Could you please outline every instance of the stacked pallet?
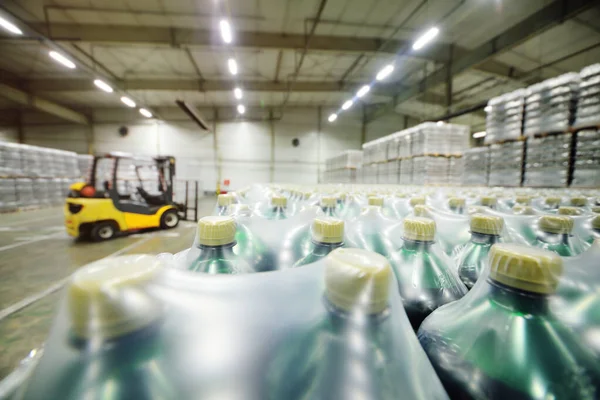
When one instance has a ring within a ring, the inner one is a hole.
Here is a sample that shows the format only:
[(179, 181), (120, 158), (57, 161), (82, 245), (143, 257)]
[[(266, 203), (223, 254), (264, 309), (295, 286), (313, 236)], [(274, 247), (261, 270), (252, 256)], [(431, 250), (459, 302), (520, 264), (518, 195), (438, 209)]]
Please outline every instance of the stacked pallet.
[(524, 186), (535, 187), (566, 187), (569, 182), (569, 174), (572, 138), (572, 133), (564, 133), (566, 134), (549, 135), (538, 138), (531, 138), (527, 139), (526, 160), (524, 178)]
[(597, 129), (586, 129), (577, 132), (576, 143), (573, 161), (573, 178), (571, 186), (576, 187), (600, 187), (600, 131)]
[(485, 146), (486, 147), (480, 147), (472, 148), (464, 152), (462, 159), (463, 159), (463, 169), (462, 184), (469, 186), (488, 186), (489, 154), (489, 147)]
[(580, 83), (579, 96), (574, 124), (575, 127), (582, 127), (600, 125), (600, 64), (594, 64), (582, 69), (580, 73), (581, 82)]
[(363, 160), (363, 151), (359, 150), (346, 150), (338, 155), (328, 158), (325, 162), (325, 170), (323, 176), (323, 180), (327, 182), (352, 183), (356, 183), (360, 181), (359, 170), (362, 166)]
[(524, 141), (512, 141), (499, 144), (490, 145), (489, 171), (488, 186), (504, 186), (513, 187), (520, 186), (522, 182), (522, 169), (524, 158)]
[(486, 113), (486, 129), (485, 144), (489, 144), (511, 140), (516, 140), (521, 136), (523, 119), (524, 118), (523, 109), (525, 94), (525, 89), (519, 89), (494, 98), (490, 99), (485, 109)]

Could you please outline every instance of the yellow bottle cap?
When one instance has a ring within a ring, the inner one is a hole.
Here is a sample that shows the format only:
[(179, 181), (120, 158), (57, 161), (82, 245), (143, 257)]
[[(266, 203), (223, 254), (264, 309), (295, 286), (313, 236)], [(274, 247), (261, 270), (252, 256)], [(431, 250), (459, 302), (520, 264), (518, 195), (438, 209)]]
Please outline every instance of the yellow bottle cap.
[(448, 204), (450, 208), (457, 208), (464, 207), (466, 203), (466, 202), (465, 198), (457, 197), (452, 197), (448, 199)]
[(420, 197), (412, 197), (409, 202), (410, 206), (415, 207), (413, 206), (420, 205), (424, 205), (425, 203), (425, 197), (418, 196)]
[(343, 192), (339, 193), (337, 197), (342, 201), (345, 201), (347, 198), (347, 194), (346, 192)]
[(564, 215), (573, 216), (580, 215), (583, 213), (582, 212), (579, 208), (575, 207), (567, 206), (562, 206), (558, 208), (558, 214), (560, 215)]
[(197, 232), (198, 240), (201, 245), (210, 246), (219, 246), (235, 242), (236, 225), (234, 219), (228, 216), (208, 216), (202, 218), (198, 221)]
[(344, 232), (344, 221), (335, 218), (327, 217), (320, 217), (314, 219), (312, 226), (312, 237), (314, 241), (324, 243), (339, 243), (343, 242)]
[(322, 197), (320, 202), (322, 207), (335, 207), (337, 203), (337, 201), (336, 197), (328, 196), (326, 197)]
[(575, 197), (571, 197), (570, 202), (572, 206), (579, 207), (583, 207), (587, 205), (587, 198), (581, 196), (577, 196)]
[(231, 195), (227, 194), (219, 194), (217, 200), (218, 206), (223, 207), (225, 207), (231, 205), (233, 202), (233, 198)]
[(77, 337), (86, 338), (111, 339), (140, 329), (156, 321), (161, 316), (161, 307), (142, 288), (155, 277), (161, 266), (160, 262), (155, 256), (145, 255), (128, 255), (99, 260), (84, 267), (73, 273), (68, 288), (68, 308), (73, 332)]
[(361, 249), (349, 248), (338, 248), (329, 254), (326, 258), (325, 281), (327, 298), (334, 306), (344, 311), (351, 312), (357, 311), (369, 314), (376, 314), (384, 311), (388, 306), (390, 281), (393, 275), (388, 260), (384, 257), (376, 253)]
[(383, 198), (379, 196), (369, 196), (368, 199), (368, 205), (375, 206), (383, 206)]
[(284, 209), (287, 205), (287, 198), (282, 196), (272, 196), (271, 199), (271, 205), (274, 207), (284, 207)]
[(471, 232), (483, 234), (494, 235), (501, 235), (504, 224), (504, 221), (502, 217), (495, 216), (489, 215), (477, 214), (471, 215), (470, 228)]
[(512, 210), (514, 214), (525, 215), (535, 215), (536, 213), (532, 206), (518, 204), (514, 206), (513, 205)]
[(414, 206), (413, 211), (414, 215), (418, 217), (431, 218), (431, 210), (428, 206), (419, 204)]
[(542, 231), (550, 233), (561, 234), (570, 234), (574, 226), (574, 222), (572, 218), (568, 216), (563, 216), (545, 215), (540, 218), (539, 223), (539, 227)]
[(510, 244), (503, 243), (492, 246), (489, 257), (490, 267), (490, 277), (494, 280), (508, 286), (527, 291), (544, 294), (551, 294), (555, 292), (563, 269), (562, 259), (555, 253), (547, 250), (529, 247), (524, 245)]
[(497, 203), (497, 198), (493, 196), (484, 196), (482, 197), (481, 198), (481, 205), (484, 206), (491, 207), (496, 205)]
[(396, 191), (395, 196), (399, 198), (405, 198), (409, 196), (405, 193), (401, 192), (397, 192)]
[(545, 202), (546, 205), (551, 206), (556, 206), (560, 205), (561, 201), (561, 199), (560, 197), (556, 197), (552, 196), (550, 197), (546, 197)]
[(531, 202), (531, 197), (529, 196), (518, 196), (515, 198), (515, 202), (519, 204), (525, 205), (529, 205)]
[(592, 217), (591, 224), (592, 228), (596, 230), (600, 230), (600, 215), (599, 215)]
[(591, 207), (591, 212), (596, 214), (600, 214), (600, 206), (595, 206)]
[(403, 227), (404, 225), (404, 238), (409, 240), (424, 241), (433, 241), (435, 236), (436, 227), (435, 223), (432, 219), (428, 218), (418, 217), (408, 217), (404, 219)]

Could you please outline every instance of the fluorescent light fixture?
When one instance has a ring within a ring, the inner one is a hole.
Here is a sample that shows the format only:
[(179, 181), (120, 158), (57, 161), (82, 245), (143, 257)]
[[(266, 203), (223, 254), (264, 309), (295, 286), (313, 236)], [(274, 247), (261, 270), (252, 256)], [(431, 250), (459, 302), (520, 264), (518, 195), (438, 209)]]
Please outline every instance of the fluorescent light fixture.
[(131, 108), (135, 108), (136, 107), (136, 103), (131, 99), (125, 96), (122, 96), (120, 99), (124, 104)]
[(394, 66), (393, 64), (389, 64), (380, 70), (376, 76), (376, 80), (379, 81), (381, 81), (388, 77), (394, 70)]
[(486, 136), (486, 131), (479, 131), (481, 132), (477, 132), (472, 135), (473, 138), (482, 138)]
[(241, 89), (239, 88), (235, 88), (234, 91), (234, 95), (236, 99), (241, 100), (243, 96), (243, 93)]
[(113, 88), (109, 85), (103, 81), (99, 79), (95, 79), (97, 80), (94, 80), (94, 84), (99, 88), (104, 91), (108, 93), (112, 93), (113, 92)]
[(418, 50), (422, 48), (437, 36), (440, 30), (436, 27), (432, 27), (414, 42), (413, 47), (412, 45), (413, 50)]
[(0, 18), (0, 26), (4, 28), (6, 30), (14, 34), (21, 35), (24, 33), (16, 26), (12, 23), (1, 17)]
[(364, 85), (359, 89), (357, 93), (357, 97), (361, 98), (362, 97), (370, 91), (370, 86), (368, 85)]
[(353, 105), (353, 101), (351, 100), (347, 100), (344, 104), (343, 102), (342, 108), (343, 110), (347, 110), (348, 109)]
[(337, 118), (337, 114), (334, 113), (332, 114), (328, 117), (328, 121), (330, 122), (334, 122)]
[(239, 114), (244, 114), (245, 112), (245, 106), (241, 104), (237, 106), (237, 110)]
[(492, 107), (488, 105), (488, 107), (487, 105), (484, 109), (484, 111), (488, 113), (492, 111)]
[(76, 65), (70, 60), (61, 54), (55, 51), (50, 51), (49, 54), (51, 58), (52, 58), (61, 64), (67, 67), (67, 68), (74, 69), (76, 68)]
[(238, 67), (235, 59), (231, 58), (229, 58), (228, 61), (228, 66), (229, 70), (232, 75), (236, 75), (238, 72)]
[(144, 108), (140, 108), (139, 111), (144, 117), (148, 118), (152, 118), (152, 116), (153, 116), (151, 112)]
[(232, 42), (232, 34), (231, 27), (228, 21), (224, 19), (220, 21), (220, 31), (224, 42), (228, 44)]

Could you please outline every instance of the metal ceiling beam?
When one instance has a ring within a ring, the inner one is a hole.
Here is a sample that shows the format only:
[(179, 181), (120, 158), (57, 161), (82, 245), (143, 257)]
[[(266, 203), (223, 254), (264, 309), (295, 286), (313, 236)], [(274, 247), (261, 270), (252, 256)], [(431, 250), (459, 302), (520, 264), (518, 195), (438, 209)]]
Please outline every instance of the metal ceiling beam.
[(395, 106), (445, 82), (448, 75), (454, 76), (468, 69), (486, 62), (500, 53), (516, 46), (530, 38), (541, 33), (590, 8), (594, 5), (599, 4), (600, 0), (557, 0), (538, 11), (471, 51), (459, 57), (455, 57), (451, 65), (445, 65), (426, 77), (418, 83), (399, 91), (390, 103), (369, 119), (372, 120), (394, 109)]
[(67, 121), (79, 124), (86, 125), (90, 124), (88, 117), (83, 114), (53, 102), (44, 99), (32, 94), (0, 82), (0, 96), (1, 96), (22, 106), (30, 107), (37, 110), (53, 115)]

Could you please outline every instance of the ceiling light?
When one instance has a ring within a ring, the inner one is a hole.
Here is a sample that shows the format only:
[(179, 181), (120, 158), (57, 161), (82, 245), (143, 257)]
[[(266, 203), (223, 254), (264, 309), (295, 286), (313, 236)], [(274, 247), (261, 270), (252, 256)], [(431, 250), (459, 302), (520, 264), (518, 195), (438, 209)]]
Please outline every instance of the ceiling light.
[(343, 102), (342, 108), (343, 110), (347, 110), (348, 109), (353, 105), (353, 101), (351, 100), (347, 100), (344, 104)]
[(136, 107), (136, 103), (131, 99), (127, 97), (123, 96), (120, 99), (124, 104), (131, 108), (135, 108)]
[(17, 26), (1, 17), (0, 18), (0, 26), (2, 27), (13, 34), (22, 35), (23, 33)]
[(369, 85), (365, 85), (361, 87), (357, 93), (357, 97), (361, 98), (362, 97), (370, 91), (370, 87)]
[(99, 79), (95, 79), (97, 80), (94, 80), (94, 84), (99, 88), (104, 91), (108, 93), (112, 93), (113, 92), (113, 88), (109, 85), (103, 81)]
[(337, 118), (337, 114), (334, 113), (332, 114), (328, 117), (328, 121), (330, 122), (334, 122)]
[(412, 45), (413, 50), (418, 50), (422, 48), (437, 36), (440, 30), (436, 27), (432, 27), (414, 42), (413, 47)]
[(74, 69), (76, 68), (76, 65), (70, 60), (61, 54), (55, 51), (50, 51), (49, 54), (51, 58), (52, 58), (61, 64), (67, 67), (67, 68)]
[(245, 106), (241, 104), (237, 106), (237, 110), (239, 114), (244, 114), (245, 112)]
[(241, 100), (243, 96), (243, 93), (241, 89), (239, 88), (235, 88), (234, 91), (234, 95), (236, 99)]
[(392, 64), (390, 64), (386, 66), (381, 70), (379, 72), (376, 76), (376, 80), (379, 81), (383, 80), (389, 76), (394, 70), (394, 65)]
[(486, 136), (486, 131), (479, 131), (481, 132), (477, 132), (472, 135), (473, 138), (482, 138)]
[(238, 69), (237, 64), (235, 59), (231, 58), (229, 59), (228, 60), (228, 66), (229, 70), (232, 75), (236, 75), (238, 73)]
[(221, 36), (222, 36), (224, 42), (228, 44), (232, 42), (232, 34), (230, 25), (228, 21), (226, 20), (221, 20), (219, 25), (220, 25)]
[(148, 118), (152, 118), (152, 116), (153, 116), (151, 112), (144, 108), (140, 108), (139, 112), (145, 117)]

